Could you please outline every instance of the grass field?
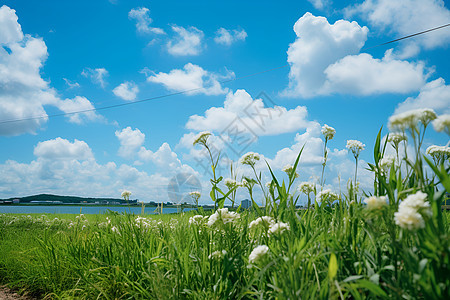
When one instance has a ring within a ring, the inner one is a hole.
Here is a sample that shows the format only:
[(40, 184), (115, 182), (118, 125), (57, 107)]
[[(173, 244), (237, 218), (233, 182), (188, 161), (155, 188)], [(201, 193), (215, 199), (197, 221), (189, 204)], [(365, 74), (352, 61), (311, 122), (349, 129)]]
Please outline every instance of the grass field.
[[(424, 128), (408, 127), (416, 152), (411, 159), (407, 153), (399, 160), (399, 143), (407, 143), (403, 138), (382, 140), (380, 131), (374, 147), (374, 162), (368, 166), (374, 174), (374, 194), (364, 194), (357, 190), (357, 174), (349, 182), (346, 194), (336, 194), (317, 183), (303, 183), (294, 189), (301, 151), (292, 166), (285, 168), (285, 180), (277, 179), (268, 166), (272, 179), (267, 185), (261, 183), (262, 176), (253, 168), (259, 156), (253, 152), (248, 154), (240, 161), (253, 169), (255, 177), (245, 177), (238, 182), (231, 178), (221, 185), (222, 178), (212, 178), (211, 198), (218, 208), (214, 211), (175, 215), (139, 216), (130, 214), (33, 216), (19, 215), (0, 215), (0, 283), (50, 299), (281, 299), (450, 299), (450, 249), (449, 228), (450, 214), (442, 210), (445, 193), (450, 191), (448, 155), (439, 161), (433, 154), (434, 163), (420, 150), (427, 122), (421, 121)], [(238, 188), (247, 189), (252, 200), (256, 189), (263, 192), (265, 205), (259, 208), (254, 200), (252, 210), (227, 210), (223, 204), (234, 202), (234, 193)], [(301, 192), (310, 198), (307, 210), (299, 210), (294, 207)], [(355, 141), (349, 141), (349, 150), (353, 152), (356, 164), (363, 145)], [(397, 148), (397, 160), (386, 157), (385, 150), (390, 143)], [(203, 133), (195, 142), (208, 147), (208, 134)], [(325, 146), (323, 171), (326, 165), (327, 151)], [(212, 170), (217, 165), (211, 155)], [(325, 130), (325, 144), (330, 137)]]

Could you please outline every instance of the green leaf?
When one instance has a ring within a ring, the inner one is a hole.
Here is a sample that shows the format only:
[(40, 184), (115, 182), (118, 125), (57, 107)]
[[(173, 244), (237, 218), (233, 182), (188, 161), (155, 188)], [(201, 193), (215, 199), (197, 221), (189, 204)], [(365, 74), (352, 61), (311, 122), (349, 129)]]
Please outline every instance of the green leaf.
[(333, 253), (332, 252), (330, 257), (329, 264), (329, 270), (328, 274), (330, 279), (333, 279), (337, 274), (338, 267), (336, 255)]

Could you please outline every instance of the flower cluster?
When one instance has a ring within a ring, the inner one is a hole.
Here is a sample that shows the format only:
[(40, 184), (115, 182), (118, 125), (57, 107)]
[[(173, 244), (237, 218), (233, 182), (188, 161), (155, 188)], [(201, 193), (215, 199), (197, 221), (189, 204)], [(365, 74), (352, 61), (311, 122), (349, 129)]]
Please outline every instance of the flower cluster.
[(308, 195), (312, 192), (313, 192), (315, 187), (314, 183), (308, 182), (302, 182), (301, 184), (300, 182), (299, 188), (298, 186), (299, 191), (304, 193), (304, 194)]
[(221, 260), (227, 253), (226, 249), (221, 251), (217, 250), (218, 251), (215, 251), (208, 256), (209, 259), (216, 260)]
[(365, 144), (357, 140), (347, 140), (347, 143), (346, 148), (351, 151), (355, 157), (356, 159), (359, 155), (360, 151), (364, 150), (365, 148)]
[(334, 135), (335, 135), (336, 131), (333, 127), (331, 127), (326, 124), (322, 127), (322, 131), (321, 132), (324, 136), (326, 140), (330, 140), (333, 139)]
[(428, 195), (420, 191), (416, 193), (411, 195), (410, 195), (404, 200), (400, 203), (398, 212), (394, 213), (395, 223), (402, 228), (410, 230), (420, 229), (425, 227), (425, 223), (422, 215), (430, 216), (431, 214), (430, 206), (429, 202), (425, 201)]
[(249, 256), (249, 262), (253, 264), (256, 264), (264, 259), (267, 255), (269, 251), (269, 250), (268, 246), (264, 245), (259, 245), (253, 249)]
[(265, 227), (265, 228), (269, 228), (271, 225), (275, 224), (275, 220), (272, 217), (268, 216), (261, 216), (263, 217), (259, 217), (253, 221), (249, 223), (249, 229), (255, 229), (261, 225)]
[(395, 162), (395, 158), (394, 157), (389, 155), (385, 155), (379, 162), (379, 166), (380, 170), (386, 174), (388, 174), (388, 173), (392, 166)]
[(241, 185), (240, 183), (239, 183), (235, 180), (230, 178), (226, 178), (224, 181), (225, 184), (229, 190), (230, 190)]
[(425, 153), (433, 157), (434, 160), (440, 163), (450, 158), (450, 147), (446, 146), (441, 146), (433, 145), (429, 147), (428, 147)]
[(371, 196), (371, 197), (365, 199), (364, 202), (366, 203), (368, 211), (369, 210), (379, 210), (387, 206), (386, 197), (384, 196), (379, 197), (375, 196)]
[(197, 135), (194, 140), (193, 145), (200, 144), (206, 146), (207, 141), (209, 137), (210, 135), (211, 137), (211, 133), (207, 131), (203, 131), (198, 134)]
[(199, 225), (204, 224), (206, 219), (208, 219), (208, 217), (205, 217), (201, 215), (197, 215), (190, 217), (188, 222), (189, 222), (190, 225)]
[(431, 109), (416, 109), (397, 114), (398, 115), (390, 116), (388, 125), (391, 130), (399, 130), (403, 131), (409, 128), (416, 128), (419, 122), (426, 126), (433, 120), (437, 118), (436, 113)]
[(320, 203), (321, 202), (330, 201), (330, 202), (338, 199), (340, 197), (335, 193), (334, 193), (329, 189), (325, 189), (327, 190), (320, 191), (316, 196), (316, 201)]
[(127, 190), (124, 190), (121, 194), (121, 195), (125, 200), (129, 200), (129, 198), (131, 194), (131, 192)]
[(248, 165), (253, 167), (256, 163), (256, 162), (260, 160), (260, 155), (257, 153), (251, 152), (249, 152), (245, 154), (240, 158), (240, 163), (246, 165)]
[[(291, 173), (293, 169), (293, 166), (289, 164), (285, 166), (282, 170), (284, 172), (289, 176)], [(297, 178), (299, 177), (299, 174), (296, 172), (295, 171), (294, 177)]]
[(234, 221), (239, 218), (239, 214), (235, 212), (230, 212), (229, 213), (228, 208), (224, 208), (220, 209), (217, 209), (215, 213), (210, 216), (207, 223), (210, 227), (215, 225), (217, 226), (221, 224), (226, 224)]
[(273, 224), (269, 227), (268, 234), (271, 235), (275, 235), (283, 233), (283, 232), (291, 230), (290, 229), (290, 225), (287, 223), (280, 222)]
[(390, 133), (388, 137), (388, 142), (390, 142), (392, 143), (397, 147), (400, 142), (406, 140), (407, 140), (407, 136), (401, 133), (397, 133), (393, 132), (395, 133)]

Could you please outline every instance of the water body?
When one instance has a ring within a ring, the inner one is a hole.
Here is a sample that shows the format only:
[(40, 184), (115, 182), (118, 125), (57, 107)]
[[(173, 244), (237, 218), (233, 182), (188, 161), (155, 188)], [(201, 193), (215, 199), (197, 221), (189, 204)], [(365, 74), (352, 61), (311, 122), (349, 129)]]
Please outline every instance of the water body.
[[(121, 213), (124, 212), (137, 214), (141, 214), (141, 207), (129, 207), (93, 206), (66, 206), (62, 205), (48, 206), (39, 206), (41, 205), (30, 206), (0, 205), (0, 213), (35, 214), (79, 214), (81, 208), (81, 213), (86, 214), (100, 214), (108, 212), (108, 210), (117, 212)], [(177, 208), (169, 207), (167, 208), (163, 207), (163, 214), (177, 213)], [(156, 207), (145, 207), (145, 214), (155, 214), (158, 212), (155, 211)], [(192, 208), (185, 208), (183, 211), (185, 212), (194, 209)]]

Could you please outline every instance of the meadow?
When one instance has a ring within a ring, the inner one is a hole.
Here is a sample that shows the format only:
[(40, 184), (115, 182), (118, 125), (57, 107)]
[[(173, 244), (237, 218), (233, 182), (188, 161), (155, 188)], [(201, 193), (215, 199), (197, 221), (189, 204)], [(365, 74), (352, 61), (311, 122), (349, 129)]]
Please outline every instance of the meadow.
[[(254, 168), (260, 158), (257, 153), (246, 153), (239, 162), (253, 170), (255, 176), (216, 178), (217, 157), (210, 156), (213, 173), (210, 195), (216, 210), (156, 216), (113, 213), (98, 215), (0, 215), (0, 283), (41, 298), (54, 299), (331, 299), (450, 299), (450, 251), (449, 228), (450, 214), (442, 209), (446, 195), (450, 191), (449, 146), (431, 146), (425, 153), (421, 148), (427, 127), (433, 122), (435, 130), (450, 134), (450, 115), (438, 117), (431, 110), (417, 110), (393, 117), (390, 121), (391, 133), (383, 139), (380, 129), (373, 151), (374, 159), (367, 167), (374, 173), (374, 184), (372, 193), (359, 190), (356, 169), (354, 179), (349, 180), (346, 193), (336, 193), (324, 187), (327, 158), (327, 142), (334, 136), (334, 128), (323, 126), (324, 152), (322, 176), (319, 182), (296, 182), (300, 168), (301, 151), (293, 164), (284, 168), (284, 179), (276, 177), (268, 164), (271, 181), (262, 184), (263, 175)], [(246, 189), (254, 205), (246, 211), (234, 203), (237, 189)], [(347, 145), (355, 160), (355, 168), (364, 145), (358, 141), (350, 140)], [(209, 132), (202, 132), (193, 143), (208, 150)], [(301, 194), (309, 199), (306, 209), (299, 209), (295, 206)], [(254, 198), (256, 189), (263, 194), (265, 206), (258, 206)], [(396, 157), (386, 155), (387, 146), (396, 149)], [(405, 151), (408, 142), (414, 150), (412, 155)], [(199, 194), (192, 193), (193, 200), (198, 200)], [(224, 208), (225, 203), (236, 208)]]

